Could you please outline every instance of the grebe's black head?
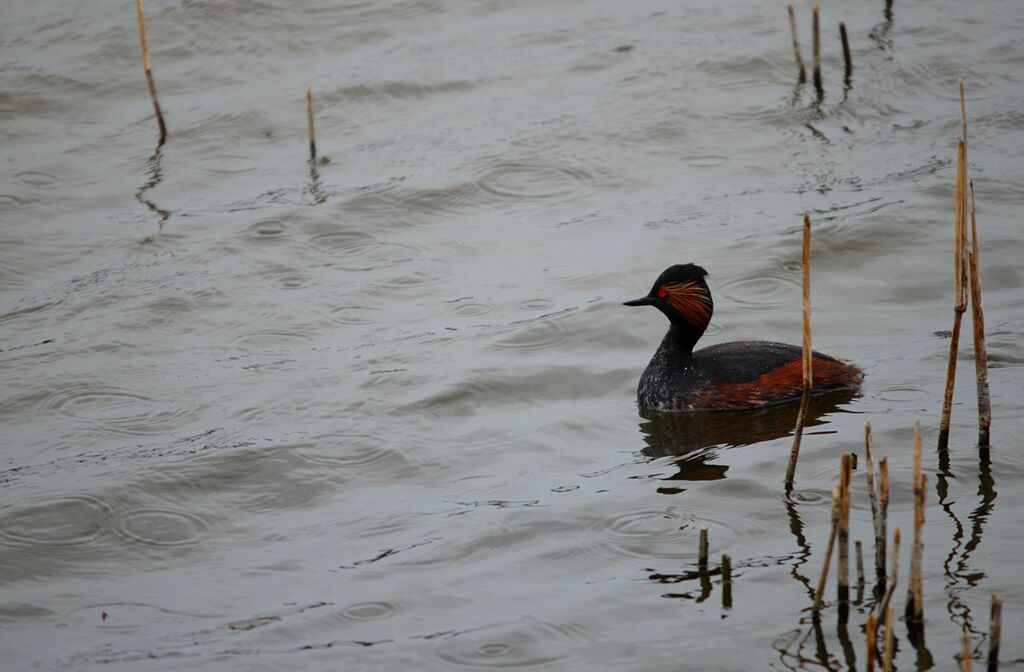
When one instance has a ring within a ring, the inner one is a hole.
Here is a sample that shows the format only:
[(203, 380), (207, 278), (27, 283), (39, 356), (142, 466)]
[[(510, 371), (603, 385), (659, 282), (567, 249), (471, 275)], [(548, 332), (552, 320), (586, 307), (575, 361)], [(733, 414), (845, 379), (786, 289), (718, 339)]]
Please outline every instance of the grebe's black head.
[(623, 304), (629, 306), (651, 305), (662, 311), (676, 327), (680, 327), (695, 335), (694, 342), (702, 335), (709, 323), (713, 312), (713, 303), (709, 288), (704, 278), (707, 274), (706, 269), (694, 264), (684, 264), (668, 267), (658, 278), (647, 296)]

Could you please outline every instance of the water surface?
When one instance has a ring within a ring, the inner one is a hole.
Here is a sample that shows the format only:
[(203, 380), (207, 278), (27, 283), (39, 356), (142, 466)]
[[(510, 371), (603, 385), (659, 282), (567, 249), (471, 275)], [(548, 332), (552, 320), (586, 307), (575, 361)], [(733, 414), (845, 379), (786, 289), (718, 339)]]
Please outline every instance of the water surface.
[[(1024, 593), (1021, 589), (1024, 369), (1019, 216), (1024, 200), (1018, 160), (1024, 147), (1024, 17), (1012, 3), (898, 3), (890, 21), (874, 1), (823, 8), (824, 95), (797, 81), (784, 6), (775, 3), (397, 0), (238, 3), (152, 2), (147, 8), (152, 61), (171, 136), (158, 148), (130, 6), (107, 1), (82, 6), (9, 0), (0, 12), (0, 421), (4, 448), (0, 465), (0, 649), (7, 669), (746, 669), (862, 668), (868, 594), (843, 629), (829, 610), (819, 637), (807, 614), (828, 531), (830, 499), (841, 451), (861, 451), (864, 420), (874, 423), (878, 452), (891, 458), (893, 521), (910, 535), (911, 426), (921, 420), (931, 489), (925, 543), (926, 646), (914, 647), (901, 623), (899, 666), (955, 670), (962, 630), (984, 652), (990, 594), (1004, 597), (1003, 669), (1024, 669)], [(705, 343), (752, 338), (800, 342), (800, 214), (813, 215), (814, 346), (857, 362), (867, 374), (863, 395), (816, 405), (791, 497), (782, 488), (792, 410), (685, 421), (637, 413), (634, 385), (666, 326), (659, 313), (622, 308), (670, 264), (694, 261), (708, 268), (717, 309)], [(966, 80), (995, 415), (991, 455), (977, 451), (970, 338), (963, 345), (950, 452), (937, 455), (935, 442), (952, 317), (951, 249), (958, 78)], [(864, 468), (854, 472), (853, 534), (871, 548)], [(308, 164), (304, 91), (314, 87), (320, 161)], [(714, 571), (702, 581), (695, 557), (700, 526), (709, 528)], [(855, 71), (844, 84), (836, 22), (850, 29)], [(731, 609), (723, 607), (718, 558), (728, 552), (735, 567)], [(810, 6), (798, 6), (805, 58), (809, 58)]]

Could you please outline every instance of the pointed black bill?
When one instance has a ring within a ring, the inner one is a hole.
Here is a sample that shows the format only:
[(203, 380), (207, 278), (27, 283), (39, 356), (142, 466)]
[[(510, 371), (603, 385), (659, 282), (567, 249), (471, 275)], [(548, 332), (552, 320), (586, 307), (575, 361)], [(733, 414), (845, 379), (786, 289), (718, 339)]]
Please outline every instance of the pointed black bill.
[(623, 305), (628, 306), (639, 306), (652, 305), (655, 300), (649, 296), (625, 302), (624, 301)]

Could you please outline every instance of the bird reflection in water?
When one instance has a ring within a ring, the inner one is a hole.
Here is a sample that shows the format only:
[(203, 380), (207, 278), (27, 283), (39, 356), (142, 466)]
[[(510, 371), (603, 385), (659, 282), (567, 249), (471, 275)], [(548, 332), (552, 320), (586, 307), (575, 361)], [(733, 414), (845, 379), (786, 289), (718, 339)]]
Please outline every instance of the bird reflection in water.
[[(762, 409), (724, 412), (664, 413), (640, 408), (639, 412), (643, 420), (638, 424), (646, 445), (642, 450), (643, 455), (653, 459), (672, 457), (678, 472), (661, 480), (669, 481), (704, 481), (724, 479), (729, 465), (712, 463), (718, 456), (717, 451), (708, 449), (744, 446), (790, 436), (794, 429), (800, 404), (786, 404)], [(823, 425), (828, 414), (841, 411), (840, 407), (853, 399), (858, 394), (847, 389), (811, 398), (805, 427)], [(684, 488), (660, 488), (659, 493), (674, 494), (684, 491)]]

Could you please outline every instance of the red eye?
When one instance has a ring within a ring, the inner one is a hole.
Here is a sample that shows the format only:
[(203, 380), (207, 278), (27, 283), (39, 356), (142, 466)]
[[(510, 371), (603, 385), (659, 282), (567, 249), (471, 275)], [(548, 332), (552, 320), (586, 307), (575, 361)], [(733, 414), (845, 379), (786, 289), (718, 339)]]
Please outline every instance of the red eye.
[(658, 289), (658, 297), (663, 299), (665, 298), (667, 294), (666, 289), (663, 287)]

